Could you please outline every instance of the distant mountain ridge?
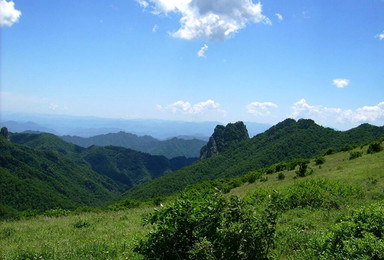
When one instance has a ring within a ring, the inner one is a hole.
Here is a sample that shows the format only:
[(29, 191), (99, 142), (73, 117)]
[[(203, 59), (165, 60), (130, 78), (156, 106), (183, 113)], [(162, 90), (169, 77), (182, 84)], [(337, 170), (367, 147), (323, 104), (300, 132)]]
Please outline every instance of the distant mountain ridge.
[(99, 135), (87, 138), (75, 136), (64, 136), (60, 137), (65, 141), (87, 148), (93, 145), (104, 146), (108, 146), (110, 145), (123, 147), (155, 155), (162, 155), (170, 159), (176, 157), (183, 156), (189, 158), (198, 158), (200, 155), (200, 148), (207, 143), (205, 141), (194, 139), (187, 140), (178, 138), (174, 138), (161, 141), (150, 136), (138, 136), (134, 134), (126, 133), (121, 131), (117, 133), (111, 133), (103, 135)]
[[(29, 130), (52, 133), (56, 135), (67, 135), (85, 137), (90, 137), (103, 134), (116, 133), (122, 131), (140, 136), (149, 135), (160, 140), (164, 140), (175, 137), (186, 136), (189, 140), (191, 136), (197, 139), (207, 140), (215, 126), (221, 124), (220, 122), (211, 121), (203, 122), (179, 121), (151, 119), (120, 119), (79, 116), (55, 115), (12, 113), (2, 111), (2, 116), (0, 124), (1, 127), (6, 126), (10, 132), (23, 132)], [(253, 122), (246, 122), (249, 133), (252, 136), (263, 132), (269, 128), (270, 124), (265, 124)], [(19, 123), (16, 128), (12, 122)], [(32, 126), (29, 124), (31, 121), (34, 125)]]
[(264, 132), (249, 139), (243, 139), (237, 142), (231, 143), (227, 149), (215, 156), (197, 162), (191, 165), (145, 184), (139, 185), (127, 191), (126, 196), (130, 198), (142, 198), (170, 194), (181, 190), (187, 186), (207, 180), (244, 174), (251, 170), (269, 166), (278, 162), (287, 161), (298, 158), (311, 158), (322, 154), (326, 149), (331, 148), (339, 149), (346, 144), (361, 144), (377, 140), (384, 136), (384, 127), (380, 127), (364, 124), (347, 131), (337, 131), (317, 125), (313, 120), (305, 119), (301, 119), (297, 121), (293, 119), (286, 119)]

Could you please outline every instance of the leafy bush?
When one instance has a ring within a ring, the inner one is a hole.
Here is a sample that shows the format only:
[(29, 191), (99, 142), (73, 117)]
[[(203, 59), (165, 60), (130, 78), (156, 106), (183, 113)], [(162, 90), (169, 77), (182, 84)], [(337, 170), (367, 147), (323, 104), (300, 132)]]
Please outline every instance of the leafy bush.
[(356, 151), (352, 152), (350, 152), (350, 155), (349, 160), (352, 160), (358, 158), (362, 156), (362, 152)]
[(326, 150), (323, 155), (325, 156), (326, 155), (330, 155), (335, 153), (337, 151), (333, 148), (330, 148)]
[(277, 180), (281, 180), (285, 179), (285, 174), (282, 172), (280, 172), (277, 177), (279, 179)]
[(347, 144), (343, 146), (340, 150), (340, 151), (344, 151), (344, 152), (353, 150), (356, 146), (356, 145)]
[(308, 166), (309, 160), (306, 160), (304, 159), (298, 162), (299, 168), (296, 172), (297, 176), (300, 177), (304, 177), (313, 173), (313, 171), (312, 169), (308, 169)]
[[(337, 208), (344, 203), (344, 200), (349, 197), (360, 197), (364, 196), (363, 191), (359, 188), (352, 186), (343, 184), (323, 178), (316, 179), (310, 179), (299, 181), (284, 188), (278, 189), (279, 197), (275, 202), (281, 210), (286, 210), (301, 207), (324, 208), (330, 209), (331, 208)], [(264, 189), (258, 189), (249, 197), (250, 203), (257, 205), (263, 204), (267, 201), (270, 194), (274, 194), (272, 190)]]
[(367, 154), (370, 154), (382, 151), (384, 149), (381, 146), (381, 142), (374, 142), (370, 144), (367, 151)]
[(108, 209), (114, 211), (124, 210), (126, 209), (135, 208), (139, 206), (140, 204), (140, 202), (136, 200), (128, 199), (124, 199), (126, 200), (119, 201), (119, 202), (112, 205), (108, 206)]
[(314, 258), (321, 259), (384, 259), (384, 204), (380, 203), (364, 207), (358, 210), (353, 211), (350, 215), (340, 220), (329, 233), (319, 237), (312, 245)]
[(48, 210), (43, 213), (43, 215), (50, 217), (55, 217), (66, 216), (70, 214), (70, 211), (68, 210), (63, 209), (59, 208), (54, 209)]
[(318, 157), (316, 158), (315, 159), (315, 165), (320, 165), (325, 163), (325, 158), (323, 157)]
[(280, 163), (275, 166), (275, 170), (276, 172), (280, 172), (286, 170), (287, 168), (287, 164), (285, 162), (281, 162), (283, 163)]
[(208, 189), (203, 191), (193, 191), (185, 192), (172, 204), (150, 214), (144, 220), (145, 224), (153, 224), (153, 229), (145, 239), (138, 241), (135, 247), (135, 251), (144, 255), (146, 259), (266, 259), (273, 242), (277, 215), (271, 201), (270, 207), (258, 211), (250, 204), (236, 197), (226, 198), (221, 194)]
[(85, 228), (90, 226), (90, 223), (86, 221), (82, 220), (78, 220), (73, 226), (76, 228)]

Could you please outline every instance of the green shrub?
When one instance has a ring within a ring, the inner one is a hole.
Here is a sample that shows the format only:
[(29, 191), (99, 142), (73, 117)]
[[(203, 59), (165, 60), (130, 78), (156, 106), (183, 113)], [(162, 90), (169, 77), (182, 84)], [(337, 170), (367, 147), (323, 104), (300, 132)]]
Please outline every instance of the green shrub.
[(53, 209), (45, 211), (43, 214), (44, 215), (50, 217), (55, 217), (66, 216), (70, 214), (70, 211), (68, 210), (63, 209), (59, 208), (55, 209)]
[(320, 165), (325, 163), (325, 158), (323, 157), (318, 157), (316, 158), (315, 159), (315, 165)]
[(139, 206), (140, 204), (140, 202), (136, 200), (129, 199), (125, 199), (115, 204), (108, 206), (108, 209), (114, 211), (124, 210), (126, 209), (135, 208)]
[(75, 222), (73, 226), (76, 228), (85, 228), (90, 226), (90, 222), (89, 224), (88, 222), (83, 220), (80, 220), (76, 222), (76, 224)]
[(343, 146), (340, 150), (341, 151), (345, 151), (343, 152), (354, 150), (352, 149), (356, 148), (356, 145), (347, 144)]
[(269, 207), (258, 211), (250, 204), (236, 197), (226, 198), (222, 195), (211, 190), (199, 191), (191, 191), (183, 193), (174, 203), (150, 214), (144, 220), (146, 224), (152, 224), (153, 230), (147, 234), (146, 238), (138, 241), (134, 250), (143, 255), (147, 259), (266, 259), (273, 244), (277, 214), (271, 201)]
[(273, 167), (271, 167), (266, 170), (266, 174), (269, 174), (267, 175), (272, 174), (275, 172), (275, 168)]
[(283, 163), (280, 163), (275, 166), (275, 170), (276, 172), (280, 172), (286, 170), (287, 168), (287, 164), (285, 162), (281, 162)]
[(285, 174), (282, 172), (280, 172), (277, 177), (279, 179), (277, 180), (281, 180), (285, 179)]
[[(281, 210), (286, 210), (301, 207), (324, 208), (328, 209), (337, 208), (344, 204), (345, 199), (349, 197), (363, 197), (364, 193), (361, 189), (353, 186), (343, 184), (323, 178), (317, 178), (315, 179), (308, 179), (299, 181), (293, 184), (278, 190), (279, 198), (276, 202), (278, 206)], [(273, 192), (272, 190), (264, 189), (257, 189), (248, 199), (257, 205), (263, 204)]]
[(362, 152), (358, 151), (353, 151), (355, 152), (350, 152), (350, 155), (349, 160), (352, 160), (358, 158), (362, 156)]
[(381, 147), (381, 143), (379, 142), (374, 142), (370, 144), (367, 151), (367, 154), (370, 154), (382, 151), (384, 149)]
[(330, 148), (326, 150), (323, 154), (325, 156), (326, 155), (330, 155), (335, 153), (337, 151), (333, 148)]
[(306, 160), (304, 159), (298, 162), (299, 168), (296, 172), (295, 172), (298, 177), (304, 177), (313, 173), (313, 170), (309, 168), (308, 167), (309, 160)]
[(252, 171), (248, 173), (245, 176), (246, 181), (249, 183), (253, 183), (258, 179), (261, 177), (262, 173), (258, 171)]
[(384, 259), (384, 203), (378, 203), (354, 211), (348, 216), (340, 220), (329, 233), (320, 236), (312, 243), (313, 257), (319, 259)]

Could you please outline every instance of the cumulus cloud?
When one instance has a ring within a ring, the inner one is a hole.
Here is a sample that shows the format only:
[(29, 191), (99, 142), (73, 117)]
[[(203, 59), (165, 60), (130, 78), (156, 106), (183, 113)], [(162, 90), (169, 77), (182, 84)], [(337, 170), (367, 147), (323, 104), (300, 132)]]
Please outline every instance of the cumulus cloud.
[(376, 35), (375, 37), (381, 39), (379, 40), (383, 40), (384, 38), (384, 31), (380, 32), (382, 33)]
[(205, 43), (204, 46), (201, 47), (201, 48), (197, 53), (198, 56), (201, 57), (206, 57), (205, 54), (205, 53), (208, 49), (208, 47)]
[(248, 104), (246, 108), (247, 108), (247, 112), (258, 116), (266, 116), (270, 115), (270, 108), (275, 108), (279, 107), (275, 104), (271, 102), (254, 102), (249, 104)]
[(224, 114), (227, 112), (224, 110), (220, 109), (220, 104), (215, 102), (215, 101), (210, 99), (199, 103), (193, 104), (189, 102), (181, 101), (177, 101), (172, 104), (168, 105), (164, 107), (160, 105), (157, 105), (157, 109), (164, 112), (180, 113), (185, 114), (200, 114), (207, 111), (215, 111)]
[(311, 105), (307, 103), (305, 99), (301, 99), (292, 106), (292, 113), (289, 117), (296, 118), (311, 118), (321, 124), (328, 125), (349, 126), (364, 123), (380, 123), (384, 122), (384, 102), (380, 102), (379, 104), (371, 106), (365, 106), (358, 108), (354, 110), (350, 109), (332, 108), (319, 105)]
[(347, 79), (334, 79), (333, 81), (333, 85), (334, 85), (338, 88), (343, 88), (349, 85), (349, 80)]
[(274, 14), (277, 16), (278, 20), (282, 21), (283, 20), (283, 16), (279, 13)]
[(11, 26), (18, 21), (21, 15), (21, 13), (20, 11), (15, 9), (14, 5), (15, 5), (13, 1), (0, 0), (0, 26), (6, 26), (10, 27)]
[[(174, 13), (181, 16), (180, 21), (180, 27), (177, 31), (170, 33), (173, 37), (185, 39), (189, 40), (201, 38), (206, 38), (212, 40), (223, 40), (231, 37), (241, 29), (245, 28), (248, 23), (258, 23), (271, 24), (270, 19), (262, 14), (262, 6), (260, 2), (255, 4), (250, 0), (149, 0), (148, 5), (140, 4), (145, 7), (151, 6), (153, 14), (163, 14)], [(139, 2), (146, 2), (142, 0), (136, 0)]]

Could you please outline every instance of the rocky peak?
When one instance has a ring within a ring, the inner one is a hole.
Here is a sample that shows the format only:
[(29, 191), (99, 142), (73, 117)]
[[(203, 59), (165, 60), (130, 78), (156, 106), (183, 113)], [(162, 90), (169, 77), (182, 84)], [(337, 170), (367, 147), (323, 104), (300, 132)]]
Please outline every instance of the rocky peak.
[(239, 141), (246, 139), (249, 139), (249, 135), (246, 127), (243, 122), (240, 121), (235, 123), (230, 123), (225, 126), (221, 125), (217, 125), (212, 135), (209, 139), (207, 145), (203, 146), (200, 152), (200, 159), (204, 159), (212, 157), (224, 151), (229, 144), (234, 142)]

